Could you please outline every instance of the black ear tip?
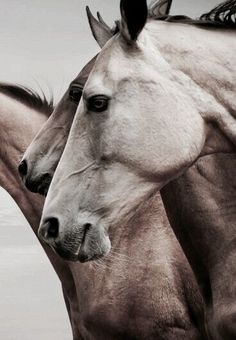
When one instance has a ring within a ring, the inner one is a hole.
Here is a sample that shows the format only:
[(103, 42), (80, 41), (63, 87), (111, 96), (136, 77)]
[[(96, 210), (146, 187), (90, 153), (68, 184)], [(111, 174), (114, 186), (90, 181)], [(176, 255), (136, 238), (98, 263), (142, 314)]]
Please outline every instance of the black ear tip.
[(89, 6), (86, 6), (86, 11), (88, 19), (89, 19), (92, 13), (91, 12)]
[(89, 6), (86, 6), (86, 10), (88, 18), (91, 19), (92, 16), (93, 18), (93, 15), (91, 11)]
[(91, 14), (92, 14), (90, 9), (89, 6), (86, 6), (86, 11), (88, 15)]
[(142, 30), (145, 25), (148, 15), (148, 10), (147, 1), (145, 0), (135, 0), (135, 2), (130, 0), (121, 0), (120, 5), (122, 19), (124, 20), (127, 26), (129, 33), (130, 36), (132, 40), (136, 40), (139, 34)]
[(120, 7), (122, 8), (127, 7), (125, 8), (130, 7), (130, 8), (132, 7), (135, 13), (135, 8), (138, 7), (142, 7), (148, 9), (147, 0), (134, 0), (136, 1), (128, 0), (121, 0), (120, 3)]
[(89, 23), (92, 30), (93, 31), (92, 23), (98, 23), (97, 19), (94, 17), (89, 7), (90, 6), (86, 6), (86, 10)]

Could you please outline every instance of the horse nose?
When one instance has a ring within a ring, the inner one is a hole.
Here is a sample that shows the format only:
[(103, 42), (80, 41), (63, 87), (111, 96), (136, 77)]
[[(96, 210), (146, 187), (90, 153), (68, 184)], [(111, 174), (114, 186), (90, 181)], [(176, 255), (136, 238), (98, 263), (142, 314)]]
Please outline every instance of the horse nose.
[(33, 174), (27, 174), (29, 175), (25, 177), (25, 185), (27, 188), (29, 190), (34, 193), (38, 193), (44, 196), (46, 196), (47, 193), (51, 182), (52, 180), (52, 175), (48, 173), (46, 173), (36, 178), (35, 178), (31, 175)]
[(54, 243), (54, 241), (58, 238), (59, 234), (59, 221), (57, 218), (53, 217), (51, 218), (47, 218), (40, 227), (39, 232), (38, 230), (38, 235), (41, 240), (47, 243)]
[(22, 160), (18, 167), (18, 171), (21, 177), (22, 178), (26, 176), (28, 171), (28, 167), (27, 162), (26, 160)]

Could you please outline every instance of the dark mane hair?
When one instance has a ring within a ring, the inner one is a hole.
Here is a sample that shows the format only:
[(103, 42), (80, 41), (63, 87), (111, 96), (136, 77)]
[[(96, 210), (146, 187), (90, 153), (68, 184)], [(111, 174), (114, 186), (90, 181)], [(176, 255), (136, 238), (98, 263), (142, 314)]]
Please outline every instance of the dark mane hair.
[(220, 4), (209, 12), (205, 14), (203, 14), (200, 18), (201, 20), (205, 20), (213, 22), (217, 22), (223, 24), (227, 26), (234, 27), (235, 29), (236, 25), (236, 0), (229, 0)]
[[(187, 16), (183, 15), (170, 15), (158, 16), (154, 17), (151, 12), (151, 18), (155, 20), (161, 20), (171, 22), (176, 22), (201, 26), (206, 27), (225, 28), (236, 29), (236, 0), (227, 0), (211, 10), (207, 13), (201, 15), (199, 19), (193, 19)], [(172, 2), (172, 0), (166, 0), (166, 2)]]
[(47, 116), (49, 116), (52, 112), (54, 107), (53, 102), (53, 96), (49, 99), (48, 100), (42, 90), (42, 95), (39, 94), (35, 91), (24, 86), (20, 85), (10, 84), (4, 83), (0, 83), (0, 93), (2, 93), (22, 103), (31, 108), (34, 108), (38, 110)]

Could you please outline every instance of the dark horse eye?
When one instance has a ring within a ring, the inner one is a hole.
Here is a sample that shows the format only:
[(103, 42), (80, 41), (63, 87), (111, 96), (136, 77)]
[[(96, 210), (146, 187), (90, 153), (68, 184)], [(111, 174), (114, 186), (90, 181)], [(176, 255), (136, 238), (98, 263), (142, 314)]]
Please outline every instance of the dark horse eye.
[(77, 103), (79, 103), (80, 100), (82, 95), (83, 88), (79, 85), (74, 84), (73, 86), (72, 84), (69, 92), (69, 96), (71, 100)]
[(87, 102), (87, 107), (89, 111), (98, 112), (98, 113), (107, 110), (109, 101), (109, 99), (107, 96), (101, 95), (95, 95), (97, 96), (90, 97)]

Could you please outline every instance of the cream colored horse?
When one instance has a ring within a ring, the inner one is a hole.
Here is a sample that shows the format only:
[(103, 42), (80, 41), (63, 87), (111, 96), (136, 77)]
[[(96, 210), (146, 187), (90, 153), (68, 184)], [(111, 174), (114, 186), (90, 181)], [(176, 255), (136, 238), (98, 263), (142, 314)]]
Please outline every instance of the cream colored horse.
[[(169, 225), (159, 194), (147, 203), (138, 216), (130, 222), (112, 233), (114, 249), (113, 253), (103, 261), (93, 264), (68, 263), (63, 261), (45, 245), (44, 248), (56, 271), (61, 281), (71, 321), (74, 339), (181, 339), (201, 339), (205, 337), (203, 329), (202, 301), (191, 270)], [(1, 128), (0, 183), (13, 197), (27, 218), (36, 234), (42, 209), (43, 199), (28, 192), (22, 185), (17, 172), (17, 164), (21, 155), (46, 118), (45, 109), (51, 113), (51, 108), (44, 104), (32, 93), (19, 87), (13, 86), (0, 85), (0, 118)], [(135, 231), (137, 224), (144, 231), (134, 236), (132, 230)], [(64, 99), (68, 97), (68, 92)], [(130, 229), (130, 233), (125, 232)]]
[[(64, 154), (55, 175), (44, 212), (40, 231), (41, 235), (48, 243), (62, 252), (69, 252), (72, 258), (83, 256), (91, 259), (106, 254), (110, 248), (110, 243), (107, 233), (110, 226), (119, 226), (118, 222), (131, 217), (143, 200), (151, 195), (172, 179), (178, 176), (202, 155), (210, 153), (232, 151), (236, 134), (236, 126), (233, 114), (235, 110), (234, 98), (235, 76), (236, 71), (233, 59), (235, 51), (234, 32), (223, 28), (204, 28), (159, 22), (146, 22), (146, 4), (144, 0), (136, 3), (137, 19), (131, 15), (134, 8), (127, 2), (123, 0), (121, 32), (110, 41), (101, 52), (84, 91), (83, 102), (79, 107)], [(234, 338), (233, 324), (234, 310), (231, 321), (221, 326), (231, 326), (229, 330)], [(119, 66), (119, 72), (114, 72)], [(74, 243), (69, 242), (73, 238)]]
[[(54, 110), (52, 114), (37, 134), (31, 144), (27, 149), (19, 166), (19, 172), (23, 181), (28, 189), (33, 192), (37, 192), (45, 196), (47, 192), (56, 167), (64, 149), (76, 110), (81, 97), (83, 88), (94, 63), (95, 59), (94, 57), (82, 70), (76, 78), (71, 84), (66, 92)], [(34, 159), (31, 155), (34, 154)]]
[[(96, 55), (83, 69), (78, 76), (71, 83), (68, 90), (60, 101), (50, 118), (36, 136), (26, 151), (19, 167), (20, 174), (27, 188), (33, 192), (37, 192), (41, 194), (46, 195), (56, 167), (64, 149), (74, 116), (78, 105), (81, 98), (83, 89), (96, 59)], [(114, 33), (116, 29), (111, 29), (103, 20), (99, 12), (97, 20), (87, 7), (88, 18), (93, 35), (101, 48), (106, 43)], [(154, 0), (149, 6), (149, 18), (160, 18), (168, 16), (172, 1), (170, 0)]]
[[(142, 200), (161, 188), (168, 182), (182, 173), (203, 154), (230, 150), (229, 139), (233, 141), (236, 135), (236, 123), (232, 114), (235, 108), (233, 90), (235, 83), (234, 46), (234, 32), (221, 29), (203, 29), (195, 26), (153, 21), (148, 22), (142, 31), (145, 21), (145, 2), (141, 1), (140, 14), (142, 21), (136, 23), (136, 18), (130, 18), (128, 9), (124, 6), (121, 32), (109, 41), (98, 56), (83, 93), (83, 99), (80, 103), (65, 151), (56, 172), (50, 192), (46, 202), (41, 228), (41, 235), (47, 239), (47, 225), (51, 216), (60, 229), (58, 241), (62, 248), (73, 226), (76, 235), (73, 247), (69, 246), (71, 255), (77, 256), (82, 240), (87, 240), (81, 249), (90, 259), (107, 253), (111, 246), (106, 232), (110, 226), (129, 214)], [(70, 201), (76, 194), (77, 201), (74, 208)], [(218, 66), (227, 64), (223, 75)], [(129, 31), (129, 25), (137, 25), (136, 31)], [(54, 244), (54, 239), (49, 236), (48, 242)], [(205, 88), (200, 86), (205, 79)], [(89, 228), (89, 237), (84, 237)], [(193, 36), (195, 44), (191, 44)], [(68, 213), (63, 214), (64, 208)], [(93, 245), (97, 240), (98, 246)]]

